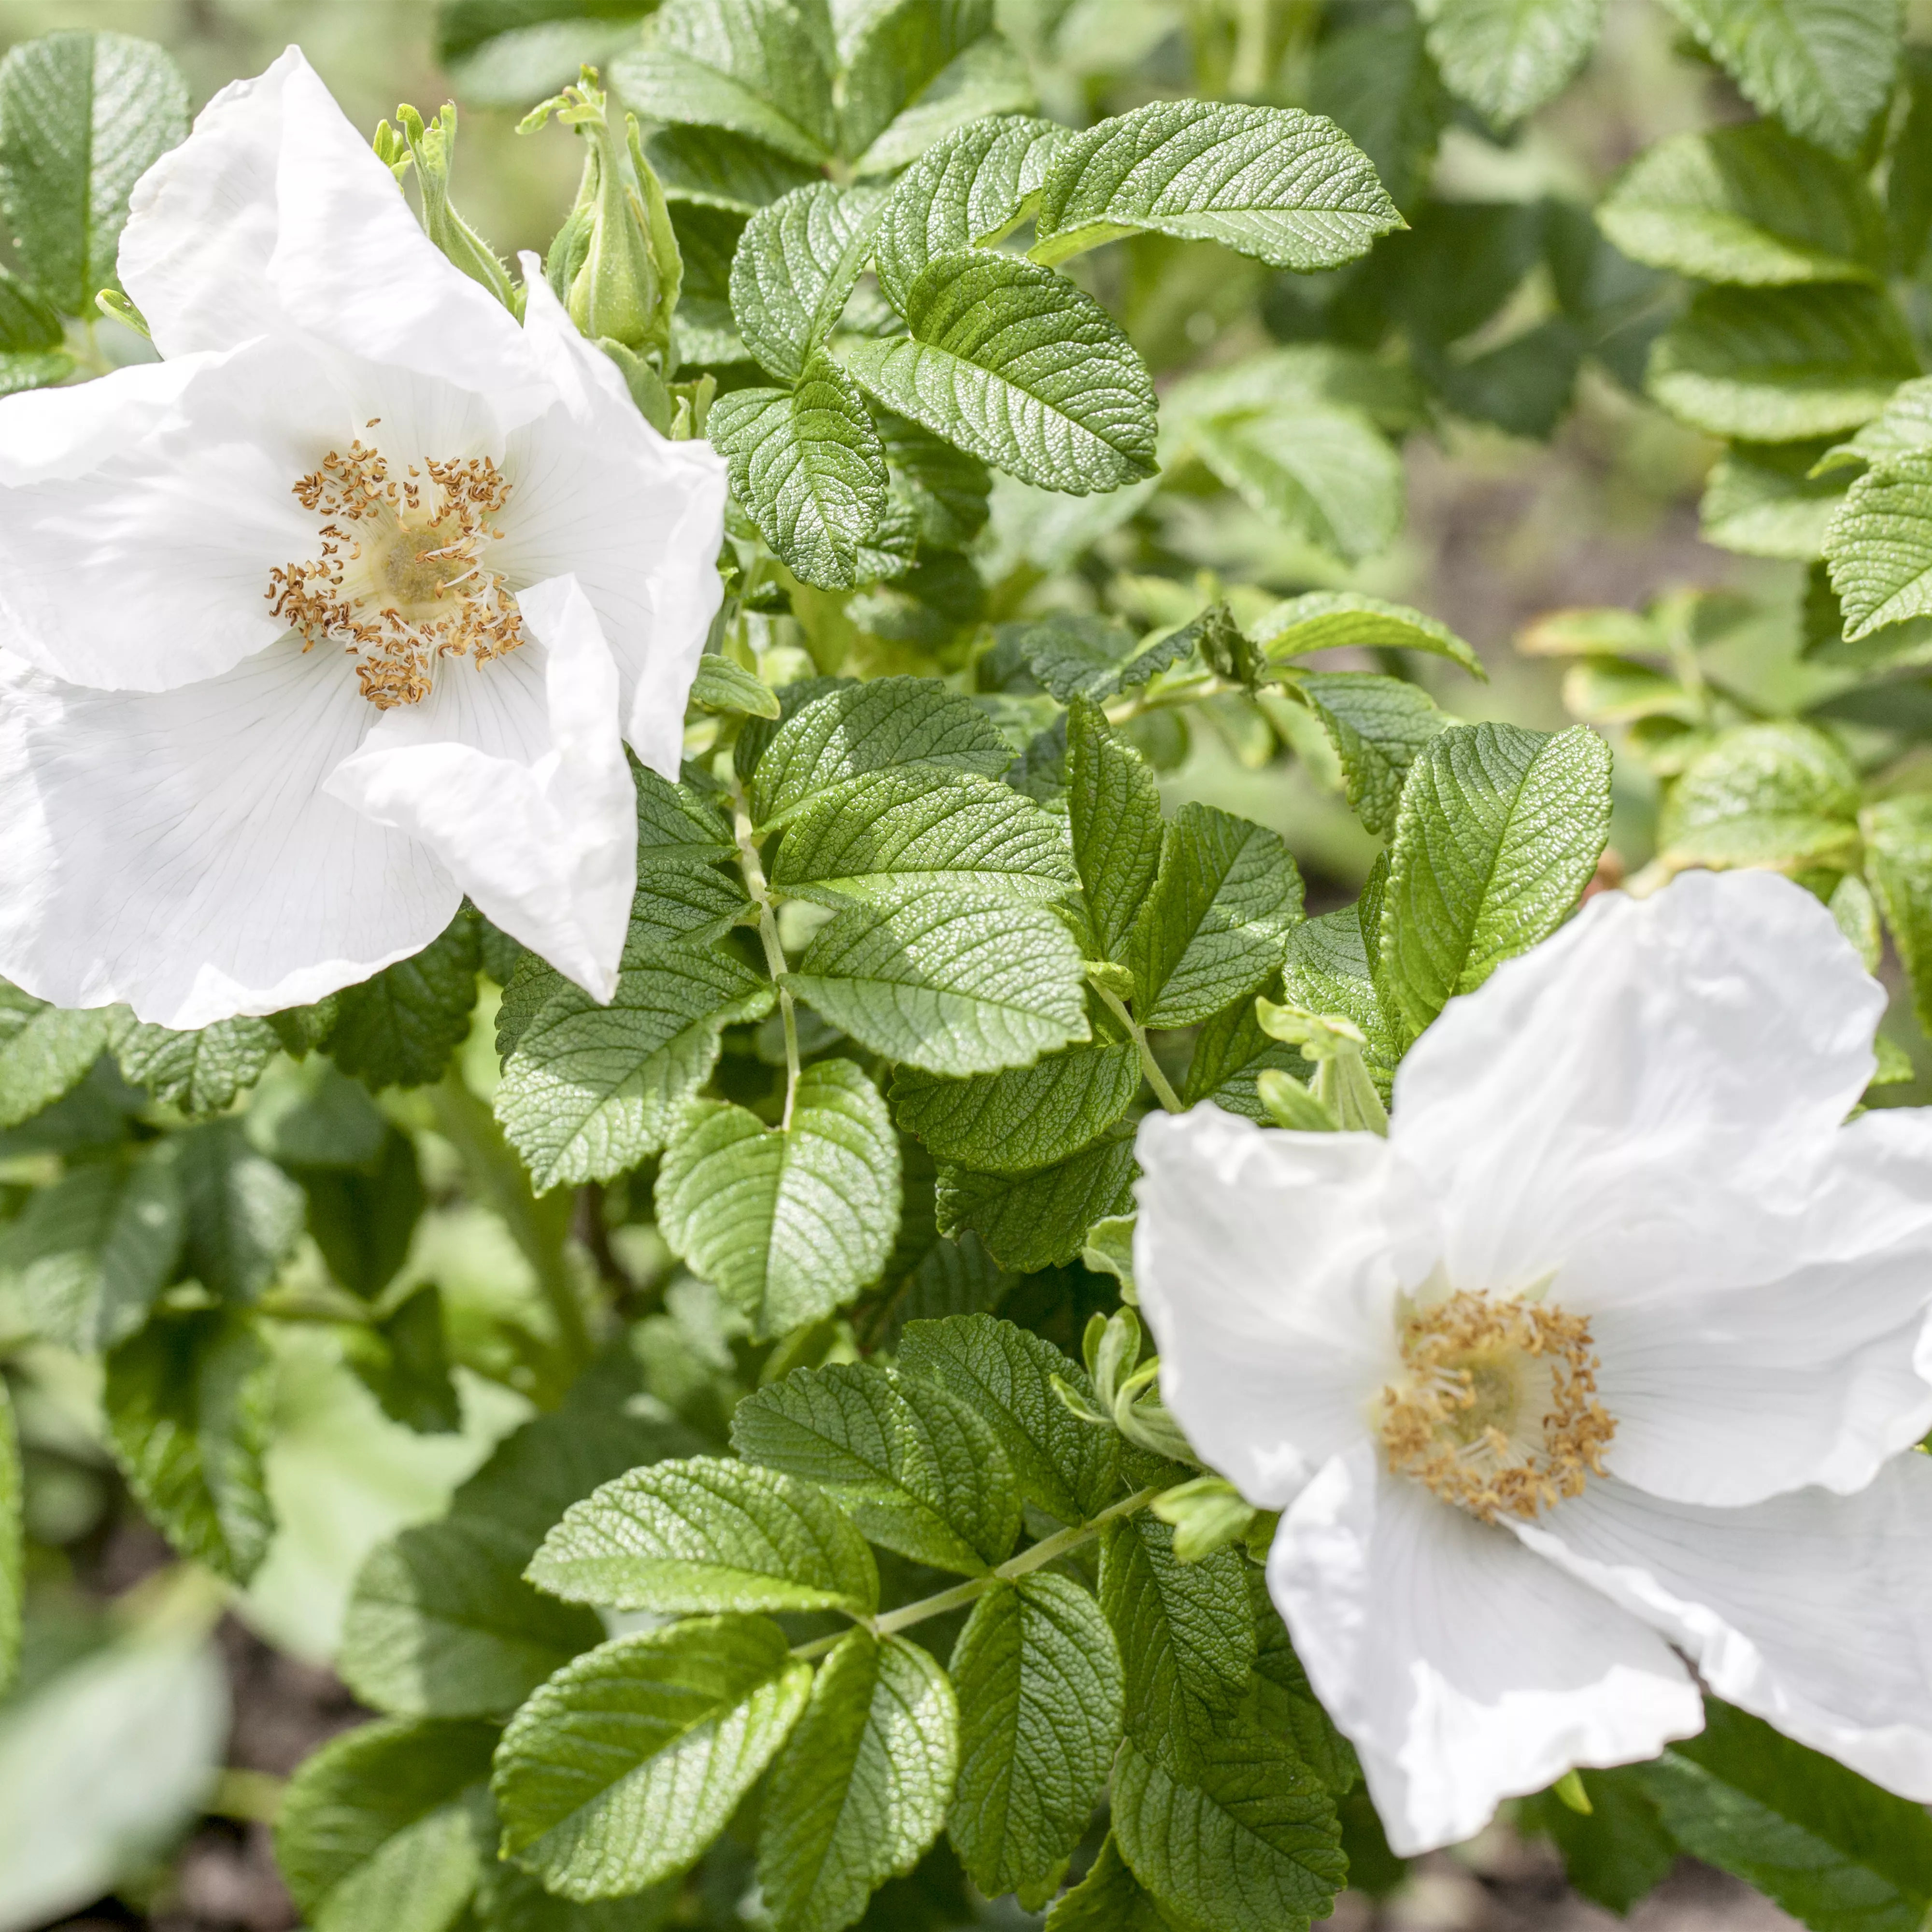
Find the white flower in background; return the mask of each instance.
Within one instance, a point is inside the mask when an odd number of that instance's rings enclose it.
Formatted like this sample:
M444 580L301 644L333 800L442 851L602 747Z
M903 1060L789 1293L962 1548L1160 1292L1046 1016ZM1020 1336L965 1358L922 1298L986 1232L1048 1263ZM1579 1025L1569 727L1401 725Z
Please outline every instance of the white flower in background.
M0 400L0 975L64 1006L127 1001L142 1018L180 1028L312 1001L428 944L469 895L489 917L602 998L611 992L634 881L634 806L622 739L654 770L675 776L687 692L717 603L725 466L705 445L667 442L638 415L615 369L575 331L529 259L524 326L446 260L422 232L392 178L293 48L258 79L226 88L136 188L119 256L122 278L165 358L81 386Z
M1932 1461L1912 1450L1932 1423L1924 1316L1932 1295L1932 1118L1922 1109L1849 1114L1874 1069L1870 1041L1885 1000L1815 898L1774 875L1689 874L1649 901L1602 895L1559 935L1448 1006L1400 1067L1388 1136L1266 1131L1209 1106L1143 1124L1136 1275L1161 1353L1162 1395L1202 1456L1258 1506L1282 1510L1268 1582L1318 1694L1355 1746L1394 1849L1407 1855L1471 1836L1505 1797L1545 1787L1570 1768L1640 1760L1702 1726L1695 1670L1713 1692L1910 1798L1932 1801Z

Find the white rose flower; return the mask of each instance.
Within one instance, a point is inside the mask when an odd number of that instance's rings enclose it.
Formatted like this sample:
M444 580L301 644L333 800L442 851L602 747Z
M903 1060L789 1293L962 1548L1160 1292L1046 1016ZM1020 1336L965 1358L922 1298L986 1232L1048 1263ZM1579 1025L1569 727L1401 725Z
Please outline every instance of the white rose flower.
M446 260L420 230L392 177L292 47L259 78L225 88L136 188L119 256L121 277L164 358L83 385L0 400L0 975L66 1006L127 1001L141 1018L182 1028L313 1001L427 945L469 896L489 917L600 998L612 992L634 881L634 802L622 740L652 770L676 775L686 700L719 594L725 465L704 444L669 442L641 419L614 368L577 333L528 256L524 325Z
M1556 938L1448 1006L1401 1065L1388 1136L1267 1131L1207 1106L1143 1124L1136 1275L1161 1355L1162 1394L1200 1454L1257 1505L1284 1512L1268 1565L1269 1586L1318 1694L1356 1748L1393 1846L1405 1856L1469 1837L1505 1797L1544 1788L1571 1767L1637 1761L1702 1727L1698 1684L1900 1793L1932 1801L1932 1462L1912 1449L1931 1424L1932 1120L1924 1109L1850 1113L1874 1069L1870 1039L1886 999L1815 898L1774 875L1690 874L1649 901L1602 895Z

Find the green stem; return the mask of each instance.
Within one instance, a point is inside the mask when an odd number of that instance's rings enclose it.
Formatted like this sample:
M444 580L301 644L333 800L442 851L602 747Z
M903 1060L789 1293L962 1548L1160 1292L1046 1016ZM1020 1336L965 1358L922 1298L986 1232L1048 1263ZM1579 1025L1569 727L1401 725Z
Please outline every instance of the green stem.
M1095 988L1102 1000L1127 1029L1138 1050L1145 1076L1164 1108L1172 1114L1185 1111L1184 1105L1154 1056L1144 1030L1118 996L1105 986L1096 985Z
M1154 710L1179 706L1219 694L1246 691L1246 687L1239 682L1225 679L1215 674L1176 682L1156 690L1143 690L1131 697L1116 699L1105 705L1105 713L1109 724L1118 724Z
M782 982L789 968L776 920L776 902L762 866L742 787L734 783L734 830L741 869L747 890L758 910L758 931L770 976L778 989L778 1004L784 1031L788 1084L781 1127L790 1126L801 1069L795 1005L793 996Z

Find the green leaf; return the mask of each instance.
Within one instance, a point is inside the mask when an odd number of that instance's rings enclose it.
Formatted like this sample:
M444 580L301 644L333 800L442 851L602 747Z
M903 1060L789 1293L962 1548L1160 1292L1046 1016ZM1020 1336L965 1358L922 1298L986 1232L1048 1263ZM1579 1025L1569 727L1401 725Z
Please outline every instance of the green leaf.
M958 904L946 893L934 892L886 910L854 905L820 932L786 984L825 1018L872 1050L928 1072L961 1076L1030 1064L1041 1054L1088 1036L1079 951L1052 913L1030 905Z
M106 1356L104 1401L110 1445L136 1498L178 1551L237 1583L246 1583L265 1555L274 1524L262 1469L270 1432L273 1374L272 1359L245 1318L227 1310L200 1310L158 1316Z
M1843 854L1858 838L1858 782L1856 771L1834 742L1820 730L1792 721L1741 726L1725 732L1688 766L1668 795L1658 824L1659 845L1672 865L1735 866L1811 861Z
M1052 1386L1056 1376L1092 1402L1092 1387L1081 1368L1039 1335L986 1314L968 1313L944 1319L911 1322L900 1331L898 1361L904 1373L938 1382L974 1408L998 1433L1022 1493L1029 1501L1070 1526L1089 1520L1112 1501L1115 1486L1115 1443L1114 1433L1082 1422L1070 1412Z
M179 1178L185 1212L185 1269L218 1298L229 1301L252 1301L265 1290L292 1250L303 1228L305 1205L302 1190L278 1166L250 1146L242 1122L225 1118L186 1131L177 1140Z
M126 1018L124 1010L107 1008L73 1010L56 1008L0 980L0 1128L11 1128L32 1118L80 1084Z
M391 1714L448 1718L506 1717L551 1674L604 1639L604 1627L592 1612L544 1596L520 1574L528 1551L517 1531L468 1510L405 1530L370 1552L355 1581L338 1663L346 1684L364 1704Z
M1122 1859L1116 1840L1110 1833L1096 1860L1080 1884L1064 1894L1048 1913L1046 1932L1173 1932L1173 1924Z
M1479 987L1504 958L1527 950L1566 920L1594 872L1608 832L1612 757L1604 740L1581 725L1553 736L1500 724L1452 728L1435 738L1412 766L1397 816L1380 928L1381 969L1412 1037L1427 1026L1450 997Z
M1448 658L1476 676L1484 676L1480 662L1471 646L1439 622L1409 608L1355 592L1313 592L1285 600L1263 614L1249 628L1253 642L1264 649L1270 664L1281 664L1313 652L1337 647L1410 649Z
M13 1688L20 1660L25 1586L22 1508L24 1494L20 1449L13 1400L3 1382L0 1383L0 1692Z
M920 543L933 550L962 550L976 538L987 521L992 478L983 464L905 418L876 405L872 412L887 454L895 490L914 512Z
M896 1346L898 1335L914 1319L940 1319L950 1315L988 1312L998 1306L1017 1280L995 1262L977 1237L969 1233L958 1240L940 1238L926 1253L890 1306L879 1338L885 1346Z
M943 1164L939 1174L938 1215L941 1232L954 1236L969 1229L976 1233L1003 1266L1023 1273L1069 1264L1078 1255L1093 1223L1128 1210L1135 1174L1132 1130L1123 1125L1091 1145L1050 1166L1018 1178Z
M909 103L854 162L854 172L863 178L888 176L914 160L938 141L986 116L1010 115L1030 110L1038 103L1028 62L1016 47L997 33L989 33L967 46L942 70L919 97ZM932 12L931 0L899 0L902 15Z
M824 0L777 4L777 0L670 0L658 11L643 46L611 63L610 82L632 110L644 118L715 127L751 137L802 163L814 166L828 158L837 146L832 77L836 57Z
M1853 428L1880 412L1898 382L1919 373L1917 358L1896 309L1882 291L1852 285L1825 285L1769 290L1708 289L1697 295L1684 317L1659 338L1652 352L1647 380L1651 394L1683 420L1715 434L1762 442L1790 441Z
M1421 0L1418 10L1428 23L1427 46L1449 88L1501 129L1510 127L1556 97L1586 61L1604 26L1604 0Z
M853 1061L835 1058L810 1065L800 1077L788 1126L771 1130L746 1109L722 1102L692 1102L675 1126L658 1174L655 1198L659 1228L674 1252L747 1316L758 1336L776 1336L832 1313L877 1279L891 1252L898 1222L900 1172L898 1146L884 1100Z
M749 215L792 190L820 178L816 170L761 143L715 128L675 124L656 128L644 142L644 152L669 202L695 202ZM580 0L560 0L560 4L580 4Z
M1646 150L1623 174L1598 207L1597 221L1617 248L1634 260L1714 282L1764 286L1878 279L1886 268L1887 241L1883 214L1855 170L1769 122L1676 136Z
M814 356L829 339L871 250L873 234L885 212L886 196L880 191L863 188L842 189L824 181L796 190L752 215L734 256L730 285L733 314L746 346L767 370L784 381L800 382Z
M1618 1913L1627 1913L1666 1877L1677 1863L1681 1849L1664 1826L1657 1806L1646 1789L1648 1772L1640 1766L1605 1770L1582 1768L1576 1772L1592 1809L1581 1814L1550 1792L1522 1801L1518 1814L1526 1830L1541 1832L1552 1839L1560 1850L1570 1885L1586 1898Z
M1337 1013L1352 1021L1365 1035L1365 1058L1378 1084L1386 1088L1402 1048L1400 1018L1390 1009L1379 982L1381 937L1387 865L1385 854L1372 874L1357 904L1305 922L1291 934L1283 970L1284 998L1290 1005L1315 1014Z
M1834 473L1812 474L1821 452L1817 441L1791 444L1732 444L1710 471L1700 510L1704 540L1744 554L1810 561L1821 556L1834 514L1846 500L1844 478Z
M1224 1547L1196 1562L1184 1564L1173 1553L1174 1530L1145 1513L1107 1526L1102 1543L1099 1598L1119 1645L1126 1671L1128 1734L1144 1751L1163 1762L1190 1762L1193 1745L1219 1726L1241 1702L1256 1655L1256 1635L1241 1552Z
M1019 1527L1021 1496L992 1426L948 1392L929 1382L866 1365L836 1365L792 1374L741 1402L731 1420L732 1443L742 1456L826 1488L870 1540L920 1562L970 1575L982 1574L1008 1555Z
M1126 959L1135 975L1135 1016L1144 1026L1173 1027L1199 1022L1269 981L1280 968L1288 932L1300 920L1304 891L1299 872L1280 836L1248 821L1198 803L1189 803L1167 829L1159 875L1132 931Z
M1853 157L1865 129L1891 92L1904 22L1904 0L1665 0L1670 8L1733 78L1748 98L1764 113L1780 118L1792 131L1849 159Z
M881 403L974 455L1031 484L1080 496L1154 474L1156 404L1150 376L1126 338L1098 302L1048 269L1010 256L969 249L935 256L905 290L903 310L910 334L854 344L846 359L852 374Z
M1187 654L1193 643L1192 626L1184 626L1160 638L1145 650L1132 632L1114 620L1080 613L1054 612L1040 618L998 626L998 658L1018 658L1053 697L1066 704L1082 697L1096 704L1124 690L1138 688Z
M1920 448L1888 458L1855 482L1826 532L1824 546L1833 588L1841 602L1844 636L1854 642L1888 625L1932 612L1932 448Z
M1912 981L1916 1008L1922 1027L1932 1025L1932 801L1922 795L1906 795L1876 802L1867 809L1863 820L1870 881L1896 949Z
M130 1026L114 1044L122 1075L130 1084L146 1088L155 1099L192 1117L204 1117L225 1112L240 1093L254 1085L281 1046L274 1028L265 1020L244 1016L217 1022L203 1029L183 1032L148 1023Z
M362 1078L374 1091L390 1086L424 1085L439 1078L467 1033L476 997L480 952L476 923L466 910L425 950L337 994L338 1015L326 1048L342 1071Z
M1123 1749L1114 1780L1114 1828L1124 1858L1180 1932L1283 1932L1327 1915L1346 1874L1333 1800L1286 1738L1240 1719L1226 1721L1197 1741L1193 1760L1185 1775L1148 1756L1130 1740Z
M930 678L896 676L860 685L842 683L812 698L786 721L758 754L751 772L750 802L754 820L762 832L794 816L814 799L874 772L913 766L998 777L1011 760L1011 750L986 714L965 698Z
M1366 830L1379 836L1388 834L1394 822L1403 784L1415 759L1450 722L1424 689L1406 680L1368 673L1302 674L1298 687L1322 722L1342 770L1348 801Z
M118 34L71 32L52 33L15 46L0 65L0 206L22 262L42 296L67 314L92 319L96 292L118 287L115 262L130 190L149 166L188 134L188 86L177 66L158 45Z
M64 340L64 329L59 316L36 292L4 270L0 268L0 353L10 356L59 351Z
M686 784L674 784L642 766L633 764L631 772L637 791L639 861L642 864L660 865L672 862L732 860L738 856L730 821L708 799ZM747 725L747 732L759 728Z
M775 550L803 580L824 588L848 589L860 580L858 548L875 530L886 507L889 477L884 451L860 392L846 373L822 352L814 351L804 365L796 389L752 388L734 391L712 405L706 434L730 463L734 490Z
M1018 221L1040 189L1049 160L1070 131L1053 122L1018 116L976 120L932 146L897 182L878 236L875 265L880 288L896 308L904 313L910 290L929 263L938 256L959 253L1001 237Z
M1340 124L1368 156L1393 200L1405 213L1412 213L1426 184L1442 133L1455 108L1426 49L1422 24L1408 12L1390 10L1324 34L1312 68L1310 106Z
M390 1418L418 1434L452 1434L460 1432L464 1420L461 1400L452 1376L441 1290L432 1282L411 1292L366 1333L366 1338L350 1358L350 1365Z
M774 1766L759 1824L758 1877L767 1907L788 1932L838 1932L862 1916L871 1893L888 1879L910 1873L943 1829L958 1762L958 1712L952 1684L929 1653L898 1636L880 1640L854 1630L834 1648L820 1670L809 1702Z
M788 829L772 872L772 884L782 892L838 906L853 898L887 907L942 889L957 903L974 900L1047 902L1066 896L1075 883L1063 827L1037 804L995 781L969 773L890 768L855 781L807 808Z
M1263 1517L1250 1532L1249 1552L1255 1561L1244 1572L1257 1638L1252 1711L1264 1729L1292 1738L1302 1760L1332 1793L1340 1798L1360 1784L1361 1772L1354 1753L1316 1696L1284 1624L1270 1598L1263 1565L1272 1537L1271 1519ZM1262 1532L1259 1546L1253 1539L1258 1528Z
M562 1896L582 1900L622 1896L682 1870L709 1846L781 1745L804 1708L811 1683L811 1666L791 1658L783 1631L764 1617L699 1618L616 1640L574 1660L533 1695L512 1720L497 1753L493 1789L503 1827L502 1850Z
M840 31L842 65L840 151L848 157L862 157L903 110L938 82L947 68L989 32L994 14L991 0L950 0L950 4L934 5L930 0L873 0L873 4L842 7L835 14Z
M1066 717L1068 802L1073 853L1095 944L1104 958L1120 959L1133 922L1152 887L1159 867L1164 836L1157 782L1139 754L1108 730L1099 706L1076 697Z
M680 1108L710 1076L725 1025L762 1017L776 997L770 986L724 953L670 946L637 955L622 971L608 1007L558 976L555 990L525 1026L508 1056L494 1104L496 1118L529 1168L539 1192L564 1183L610 1178L663 1148Z
M379 1141L376 1155L360 1171L335 1166L304 1170L301 1179L308 1198L308 1225L334 1279L352 1292L368 1300L375 1300L406 1262L415 1227L427 1201L413 1142L401 1131L391 1126Z
M1313 1070L1293 1047L1273 1039L1261 1028L1252 1002L1240 1002L1206 1022L1197 1036L1180 1097L1186 1107L1208 1099L1226 1110L1265 1124L1271 1118L1258 1097L1256 1082L1261 1072L1272 1070L1306 1079ZM1292 958L1303 936L1331 916L1354 918L1352 908L1346 915L1330 915L1297 928L1290 938L1289 952Z
M903 1067L896 1073L892 1095L895 1118L902 1130L920 1137L937 1158L992 1174L1018 1174L1054 1163L1092 1143L1123 1116L1139 1094L1142 1075L1138 1051L1130 1041L1074 1046L1040 1060L1031 1067L950 1081Z
M1405 225L1367 158L1331 121L1300 110L1208 101L1159 100L1099 124L1055 148L1040 195L1034 258L1055 262L1122 235L1144 231L1220 243L1278 268L1308 271L1334 268L1366 252L1377 237Z
M1675 1744L1640 1775L1666 1829L1688 1852L1743 1879L1818 1932L1917 1932L1932 1901L1932 1823L1922 1808L1885 1791L1846 1768L1779 1734L1760 1720L1710 1700L1703 1732Z
M275 1851L280 1871L306 1922L319 1932L446 1932L464 1911L483 1864L472 1823L472 1804L486 1790L497 1728L481 1723L393 1720L364 1724L331 1740L303 1763L290 1782L275 1821Z
M754 674L716 652L706 651L700 658L691 694L691 701L703 708L719 712L776 719L781 715L776 692Z
M72 356L62 350L18 352L0 352L0 396L35 388L51 386L64 382L77 367Z
M104 1160L73 1164L57 1182L34 1191L19 1217L0 1232L0 1276L36 1334L80 1353L100 1354L126 1339L142 1324L156 1298L173 1277L184 1238L184 1216L173 1144L165 1140Z
M948 1826L952 1842L974 1883L991 1898L1048 1876L1077 1846L1103 1792L1122 1726L1123 1673L1110 1629L1090 1594L1065 1577L1042 1572L996 1588L980 1600L955 1646L952 1669L961 1712L959 1778Z
M848 1518L814 1487L776 1471L717 1458L700 1457L632 1471L573 1505L536 1553L527 1574L540 1588L574 1602L664 1614L838 1609L868 1616L878 1609L878 1577L871 1552Z

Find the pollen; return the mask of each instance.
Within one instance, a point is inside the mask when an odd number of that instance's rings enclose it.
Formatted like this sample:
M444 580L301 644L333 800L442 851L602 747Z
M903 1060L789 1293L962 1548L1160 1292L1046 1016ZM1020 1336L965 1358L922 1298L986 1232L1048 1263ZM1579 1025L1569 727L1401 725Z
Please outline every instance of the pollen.
M382 454L356 440L292 485L298 501L320 518L316 556L270 570L267 596L273 613L304 636L304 652L322 644L344 649L354 658L362 694L380 710L419 701L430 693L433 667L442 658L467 658L480 665L524 643L520 614L502 574L488 567L487 553L502 534L493 523L509 500L510 487L488 458L428 462L398 478Z
M1378 1401L1378 1428L1391 1470L1420 1482L1440 1497L1488 1522L1508 1515L1526 1519L1582 1491L1590 1474L1604 1474L1603 1458L1616 1425L1597 1397L1597 1360L1588 1319L1517 1298L1461 1290L1410 1316L1400 1336L1406 1377L1383 1388Z

